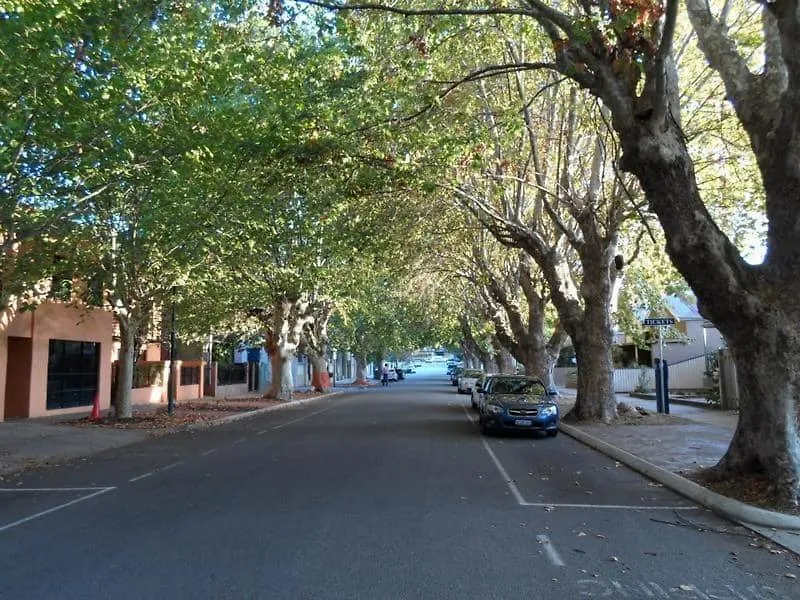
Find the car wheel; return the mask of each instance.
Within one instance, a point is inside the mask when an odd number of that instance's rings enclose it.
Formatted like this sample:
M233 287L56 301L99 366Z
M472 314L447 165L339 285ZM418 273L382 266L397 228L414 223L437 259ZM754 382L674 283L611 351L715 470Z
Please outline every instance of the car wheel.
M556 428L555 430L551 430L546 432L547 436L550 437L556 437L558 433L558 431Z

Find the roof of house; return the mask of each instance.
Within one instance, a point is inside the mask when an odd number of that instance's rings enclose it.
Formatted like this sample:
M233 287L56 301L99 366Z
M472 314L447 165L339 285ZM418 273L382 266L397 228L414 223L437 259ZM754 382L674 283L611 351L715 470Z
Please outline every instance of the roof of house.
M679 321L685 321L706 320L700 315L695 302L686 300L674 295L669 295L664 297L665 304L670 313Z

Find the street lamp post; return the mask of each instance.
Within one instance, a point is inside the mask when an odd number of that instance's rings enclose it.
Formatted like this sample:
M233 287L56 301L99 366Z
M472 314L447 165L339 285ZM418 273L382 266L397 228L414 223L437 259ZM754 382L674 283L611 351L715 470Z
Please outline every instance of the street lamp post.
M177 383L174 379L175 374L176 348L176 336L175 317L176 313L175 300L175 287L172 287L172 294L171 320L170 331L170 363L167 396L167 402L168 414L172 415L174 411L175 395L175 391L177 387Z

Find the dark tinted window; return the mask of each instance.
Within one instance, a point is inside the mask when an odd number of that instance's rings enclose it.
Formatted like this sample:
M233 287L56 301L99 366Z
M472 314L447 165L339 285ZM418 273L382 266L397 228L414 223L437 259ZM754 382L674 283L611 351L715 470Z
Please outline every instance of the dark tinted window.
M64 340L50 340L49 347L47 386L47 410L85 406L91 406L98 388L100 344L93 342L72 341Z

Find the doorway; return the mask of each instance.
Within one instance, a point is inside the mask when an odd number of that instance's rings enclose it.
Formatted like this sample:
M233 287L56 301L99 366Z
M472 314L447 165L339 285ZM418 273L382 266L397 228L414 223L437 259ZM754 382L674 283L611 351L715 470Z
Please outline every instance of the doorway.
M8 351L5 392L5 418L28 418L30 414L30 398L32 355L32 338L7 337Z

